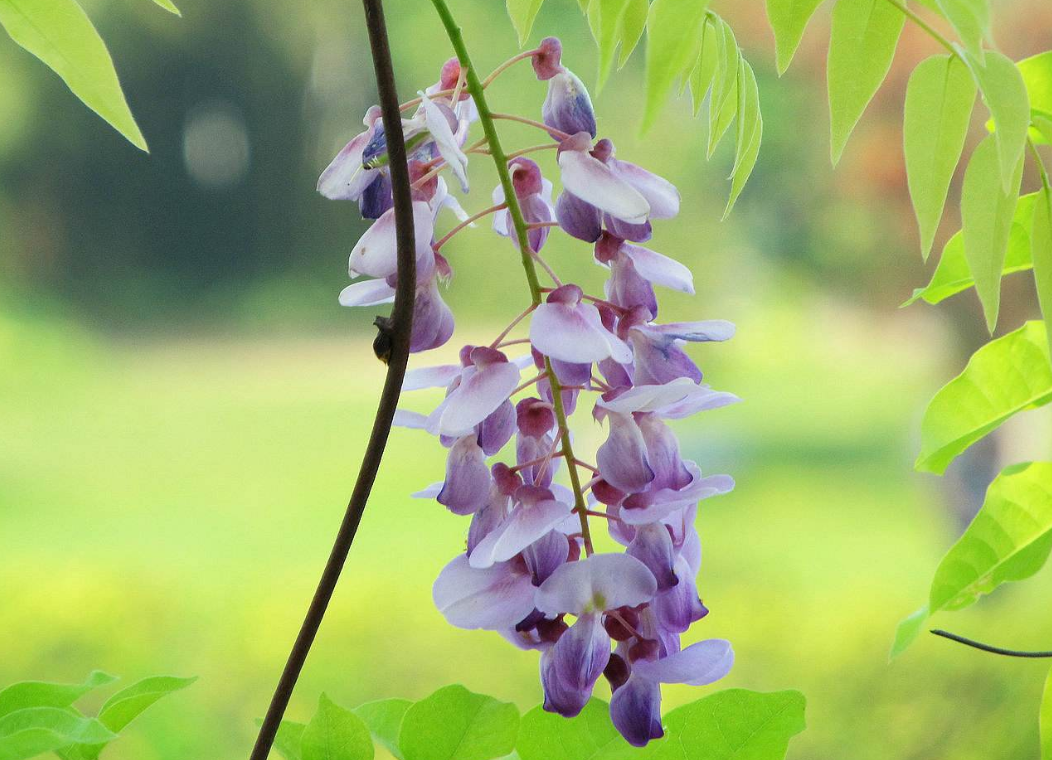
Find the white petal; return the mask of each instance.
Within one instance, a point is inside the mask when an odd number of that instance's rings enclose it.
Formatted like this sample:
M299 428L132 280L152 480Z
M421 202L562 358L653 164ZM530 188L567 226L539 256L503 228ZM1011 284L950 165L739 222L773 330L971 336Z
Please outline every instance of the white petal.
M459 555L442 570L433 587L433 600L438 609L452 625L463 628L497 630L512 628L534 610L534 588L528 574L514 572L506 563L483 569L470 568L466 555Z
M656 592L657 584L653 574L638 560L626 554L596 554L582 560L564 565L555 571L537 590L535 602L538 609L549 615L568 613L577 615L625 606L635 606L651 599Z
M503 522L480 542L471 553L469 562L472 567L487 567L497 562L507 561L547 534L565 519L570 510L569 506L558 501L546 500L530 506L518 504Z
M734 653L729 641L719 639L709 639L691 645L680 651L654 661L640 660L633 664L633 673L651 681L667 683L680 683L695 686L707 685L725 677L733 665Z
M443 111L422 92L420 94L427 128L435 142L440 154L449 166L460 183L463 192L467 193L469 189L466 170L468 159L461 149L455 136Z
M464 368L458 364L456 365L444 365L414 369L406 372L402 387L402 391L407 391L438 387L448 387L456 377L460 376Z
M646 199L628 183L621 179L605 164L583 151L563 150L558 159L564 188L577 197L619 219L634 224L641 224L646 221L650 212L650 206Z
M339 294L339 302L341 306L352 307L371 306L388 303L394 300L395 290L382 279L373 279L353 283L345 287Z
M540 304L532 315L530 326L530 339L533 346L540 352L554 359L573 363L586 364L612 358L621 363L631 362L632 354L629 346L612 334L603 326L598 310L590 304L580 303L574 306L557 302Z
M393 425L411 429L426 429L427 417L417 412L401 409L397 409L393 419Z
M355 137L340 151L320 176L317 187L318 192L327 198L335 200L358 200L362 193L374 179L379 169L365 169L363 165L363 151L373 137L374 129L369 129Z
M504 402L519 383L520 373L518 366L510 362L502 362L489 365L480 370L471 366L464 370L461 384L442 403L429 418L428 431L438 435L464 435L496 409Z
M694 294L693 278L690 270L678 261L648 249L627 243L623 243L622 249L632 261L638 274L645 279L655 284L689 294Z
M362 236L352 250L349 261L349 271L352 277L361 274L383 279L397 271L397 245L394 212L393 207L383 214ZM413 215L416 253L418 265L431 254L431 242L433 235L433 222L428 205L421 201L413 202Z

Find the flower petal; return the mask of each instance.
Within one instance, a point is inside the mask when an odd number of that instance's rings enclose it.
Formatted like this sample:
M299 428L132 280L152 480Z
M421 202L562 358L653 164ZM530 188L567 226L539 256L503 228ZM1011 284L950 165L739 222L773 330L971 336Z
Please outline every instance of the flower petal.
M602 233L601 214L596 207L567 191L563 191L557 199L555 207L555 216L562 230L573 237L586 242L592 243L599 239Z
M641 491L655 478L655 473L648 460L646 443L641 430L630 415L612 414L608 416L609 432L607 439L597 450L597 462L600 474L609 484L626 493L633 493Z
M718 639L710 639L695 643L678 652L654 661L641 660L633 665L634 673L652 681L664 683L679 683L695 686L707 685L723 678L731 669L734 659L734 653L729 641Z
M371 128L354 137L336 156L319 177L317 191L325 197L334 200L348 200L357 201L365 190L374 180L379 170L375 169L366 169L363 164L363 153L372 138L375 129Z
M577 615L625 606L635 606L651 599L656 592L657 584L653 575L638 559L622 554L605 553L593 555L585 559L561 566L536 590L536 607L549 615L568 613Z
M668 530L663 524L652 524L639 527L634 538L627 549L627 554L640 560L654 574L660 592L675 586L678 580L674 571L675 555L673 544Z
M380 278L394 274L397 270L397 245L394 209L390 209L381 216L362 236L352 250L349 261L349 272L353 278L359 274ZM433 255L431 251L431 241L433 234L433 224L430 210L427 204L421 201L413 202L413 216L416 252L418 265L425 264L421 269L426 269L427 259Z
M587 364L611 357L622 363L631 362L631 351L625 343L611 333L603 326L598 310L590 304L581 302L574 305L559 303L541 303L531 316L530 333L531 343L539 352L552 358L571 363Z
M420 91L421 103L427 128L434 140L440 154L457 178L464 193L469 191L467 172L468 158L463 152L446 115L440 107Z
M644 747L650 740L661 738L664 734L661 723L660 710L661 692L657 682L641 677L634 670L625 683L615 690L610 701L610 712L612 721L615 727L628 743L637 747Z
M442 402L429 419L428 431L436 435L464 435L506 401L519 383L520 373L518 366L510 362L497 362L481 368L469 367L464 370L461 384Z
M609 163L614 173L628 183L646 199L651 208L650 217L656 219L665 219L674 217L678 214L680 205L680 196L678 190L668 181L632 163L612 158Z
M518 504L512 510L509 516L477 545L471 554L469 560L472 567L488 567L494 563L507 561L547 534L569 514L571 507L558 501L552 500L544 500L532 505Z
M450 624L460 628L498 630L510 628L532 612L535 589L528 574L514 572L511 562L482 569L470 568L467 555L459 555L441 571L433 587L433 599L436 606Z
M564 188L582 200L609 214L632 224L641 224L646 221L650 212L650 205L643 196L630 185L616 175L607 165L583 151L563 150L558 158Z
M345 287L339 294L339 302L341 306L350 307L373 306L392 302L396 291L382 279L372 279L353 283Z
M597 133L594 111L586 88L579 78L567 69L560 67L560 71L548 79L548 91L542 107L542 119L547 126L571 135L584 131L594 138ZM553 139L559 139L556 135L552 135Z
M580 617L541 658L541 676L545 694L544 709L568 717L578 715L590 698L593 687L610 659L610 639L601 623L599 615L588 614Z
M446 468L446 476L442 490L437 497L437 501L445 506L454 514L463 515L474 513L488 501L491 482L490 470L485 461L485 455L476 440L476 436L472 434L459 438L448 453Z
M646 248L625 243L622 247L622 251L631 259L639 275L650 282L675 290L694 295L694 290L692 273L687 267L675 260Z

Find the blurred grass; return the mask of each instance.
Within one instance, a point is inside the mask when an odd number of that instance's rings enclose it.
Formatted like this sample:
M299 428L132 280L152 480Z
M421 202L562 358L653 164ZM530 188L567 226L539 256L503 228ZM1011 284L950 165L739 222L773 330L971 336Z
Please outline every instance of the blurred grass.
M0 424L5 445L0 464L1 683L24 678L74 679L97 666L133 679L159 671L202 676L198 685L158 707L109 752L114 759L235 758L245 754L338 523L372 415L381 370L361 341L336 339L105 341L59 325L10 319L0 323ZM926 639L889 667L885 657L895 622L920 603L935 562L957 530L939 510L936 480L909 473L911 416L944 367L925 351L925 325L912 316L876 323L851 306L829 303L806 316L790 304L769 304L746 318L735 341L698 352L712 384L740 392L747 402L680 425L685 450L709 472L731 471L740 483L734 494L704 503L698 523L706 550L699 587L713 612L691 635L730 637L739 657L725 685L768 690L799 687L808 695L808 730L793 744L792 758L1032 758L1038 743L1034 716L1043 677L1040 665L999 660ZM453 680L527 707L539 700L535 654L514 650L496 635L448 627L429 602L431 579L462 544L467 522L407 495L441 476L443 450L418 431L397 430L357 542L289 715L305 719L322 689L346 705L393 695L418 698ZM1020 646L1041 644L1050 621L1047 577L1005 592L950 622L964 631ZM668 688L666 707L698 697L705 689ZM467 342L500 329L475 323L460 336ZM584 417L581 438L586 448L596 445L598 433ZM407 402L420 409L435 401L426 395Z

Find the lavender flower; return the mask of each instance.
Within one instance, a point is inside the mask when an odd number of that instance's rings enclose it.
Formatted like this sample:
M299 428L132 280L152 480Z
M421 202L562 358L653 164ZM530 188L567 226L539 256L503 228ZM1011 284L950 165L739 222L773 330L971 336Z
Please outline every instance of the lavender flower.
M463 73L455 59L444 64L438 82L420 92L418 108L403 124L409 142L418 279L411 351L422 351L445 344L453 332L453 318L437 287L453 274L443 246L478 218L492 213L492 229L519 247L528 267L539 264L553 280L490 344L462 347L459 363L409 370L403 389L443 388L445 397L427 414L400 410L395 423L427 431L448 449L444 480L416 494L470 519L465 550L444 566L433 587L434 604L455 627L496 631L520 649L538 651L545 709L570 717L582 711L601 675L614 691L610 706L612 723L633 746L662 737L661 683L710 684L727 674L734 660L730 643L712 638L682 648L680 637L709 613L696 589L702 546L694 523L700 501L731 491L735 482L727 475L704 475L697 463L685 458L669 422L738 402L737 396L709 388L686 345L728 340L734 325L718 320L657 324L659 288L694 294L692 273L678 261L637 244L650 239L653 221L675 217L681 204L677 189L666 180L616 156L612 141L598 137L591 101L581 81L562 65L560 41L548 37L530 56L538 79L549 83L541 114L545 131L558 141L555 166L563 190L553 205L553 186L538 163L520 154L551 147L551 142L526 148L508 163L512 199L496 187L492 207L469 218L449 191L441 173L448 168L464 193L469 189L467 135L478 113L463 86ZM371 108L364 126L322 174L318 190L328 198L357 201L364 216L376 220L352 249L348 266L353 282L339 294L343 306L373 306L392 300L398 265L383 124ZM580 284L562 282L540 255L555 228L591 245L594 259L608 273L601 297L589 294ZM575 454L569 419L578 405L593 397L592 418L607 430L591 465ZM594 552L590 520L602 518L620 552ZM443 208L451 209L462 222L437 242L435 232ZM509 205L516 204L527 227L516 227ZM521 357L507 351L525 343ZM496 265L517 266L510 256Z

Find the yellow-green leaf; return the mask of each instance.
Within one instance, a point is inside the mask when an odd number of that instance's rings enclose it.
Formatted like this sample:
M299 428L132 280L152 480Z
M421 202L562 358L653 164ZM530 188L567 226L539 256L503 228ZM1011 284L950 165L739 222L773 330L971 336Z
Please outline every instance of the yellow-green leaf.
M1011 60L999 52L990 50L985 54L985 62L981 62L967 52L963 52L962 57L973 73L993 121L1002 188L1007 191L1012 187L1019 163L1022 158L1030 120L1030 109L1026 86L1020 71Z
M921 299L930 304L936 304L975 285L965 257L963 235L959 230L944 246L936 270L927 286L916 289L911 298L902 305L907 306ZM1031 252L1031 232L1036 193L1020 197L1014 214L1002 276L1032 269L1033 263Z
M713 81L709 104L709 133L707 155L710 159L719 142L732 122L735 115L738 95L738 80L741 56L733 31L728 24L720 19L719 24L718 49L716 71Z
M926 261L942 217L949 186L963 149L976 94L976 86L967 67L956 56L938 55L927 59L917 66L910 78L906 94L904 114L904 148L909 190L920 231L922 256Z
M1000 305L1000 285L1023 169L1022 154L1017 162L1012 184L1007 191L1001 186L997 145L991 135L985 139L974 151L965 174L961 203L962 224L965 255L982 305L988 328L992 334L996 324Z
M677 79L683 76L688 76L696 61L702 37L709 0L656 0L650 7L647 26L646 70L647 92L643 129L648 129L653 123Z
M943 558L934 574L927 606L902 622L892 654L900 652L914 639L928 617L938 612L959 610L967 607L1005 582L1019 581L1033 576L1046 562L1052 546L1052 463L1037 462L1014 465L1003 470L989 486L982 507L964 533Z
M599 48L599 68L597 90L601 90L604 85L612 67L624 27L623 20L629 4L628 0L593 0L589 7L589 21Z
M718 58L720 52L719 37L722 33L712 22L705 22L702 44L697 63L690 76L690 84L693 106L693 114L697 117L706 95L713 83L717 68Z
M75 0L0 0L0 22L13 40L46 64L62 78L75 95L140 149L148 150L146 143L128 107L109 53L90 20Z
M849 137L873 96L884 80L890 68L905 19L900 10L886 0L838 0L833 12L827 67L828 91L831 119L831 156L834 165L838 162Z
M808 22L823 0L767 0L766 5L767 16L775 37L777 67L779 76L786 71L801 41Z
M629 0L628 5L622 18L622 26L620 34L620 51L618 59L618 69L622 68L627 62L640 41L645 30L649 9L649 0Z
M724 213L724 219L728 216L752 172L756 162L762 137L763 126L756 77L751 65L742 58L739 73L739 92L737 114L738 125L735 163L731 175L732 186L727 206Z
M506 8L517 34L520 47L524 45L531 33L536 18L543 4L543 0L506 0Z
M915 464L916 470L941 474L960 453L992 431L1018 412L1042 406L1052 401L1052 368L1049 363L1049 349L1044 323L1030 320L1020 328L986 344L973 354L963 372L938 391L926 409L921 426L921 452Z
M945 17L951 24L969 53L981 61L984 57L982 46L983 38L989 35L990 25L990 15L989 0L937 0L937 4Z
M1031 236L1031 248L1036 288L1048 335L1052 337L1052 190L1046 185L1037 195L1033 216L1033 222Z
M374 756L374 749L369 730L360 717L332 702L326 695L321 694L317 712L305 728L301 736L301 760L371 760Z
M1020 61L1017 64L1025 84L1031 109L1031 116L1034 126L1030 131L1030 136L1036 143L1045 144L1052 142L1052 51L1048 51Z

